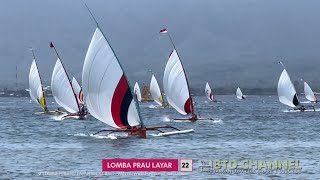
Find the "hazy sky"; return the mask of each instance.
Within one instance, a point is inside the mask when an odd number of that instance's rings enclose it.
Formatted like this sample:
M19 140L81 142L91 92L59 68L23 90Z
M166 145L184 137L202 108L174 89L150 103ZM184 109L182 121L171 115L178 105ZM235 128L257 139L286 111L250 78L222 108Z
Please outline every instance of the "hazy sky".
M204 87L206 81L210 82L212 87L276 87L282 69L276 62L282 57L292 80L298 80L303 77L314 89L318 89L320 82L319 76L320 68L320 20L320 1L316 0L302 1L298 0L145 0L87 0L86 2L93 12L127 73L132 86L136 80L141 84L151 81L148 69L154 70L162 88L162 78L165 65L169 54L172 48L168 38L158 33L161 28L166 27L171 34L184 64L191 87ZM81 0L0 0L0 77L1 87L9 85L13 86L15 82L15 65L18 64L18 82L27 86L29 69L33 57L27 48L32 45L35 50L42 79L49 85L52 71L57 58L53 50L49 48L49 42L53 41L70 75L74 75L81 83L81 74L83 63L87 49L96 26L86 9Z

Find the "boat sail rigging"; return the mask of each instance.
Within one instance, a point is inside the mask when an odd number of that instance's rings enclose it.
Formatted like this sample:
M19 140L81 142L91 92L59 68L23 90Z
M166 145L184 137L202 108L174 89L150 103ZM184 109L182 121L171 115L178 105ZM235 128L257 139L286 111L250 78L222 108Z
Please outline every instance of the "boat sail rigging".
M166 33L171 41L173 48L165 68L163 80L164 92L165 92L168 103L180 113L180 114L185 115L191 113L191 117L187 119L193 122L197 121L199 119L195 113L192 98L190 93L188 81L185 72L183 65L179 56L176 49L172 39L169 33L166 29L162 29L159 33ZM179 119L180 120L184 120L183 118Z
M80 111L80 107L77 96L72 85L72 84L59 56L52 42L51 42L49 47L54 48L54 49L58 57L52 75L51 83L51 87L52 93L56 102L67 111L73 116L75 113L79 113Z
M88 109L92 116L110 126L116 128L116 130L103 130L96 133L105 132L113 133L116 132L125 132L129 134L145 138L147 131L157 131L164 132L158 129L161 128L174 128L170 126L145 127L141 116L137 99L133 92L118 58L111 46L106 37L102 32L96 20L87 5L85 4L89 12L95 21L97 26L91 41L85 58L82 75L82 82L85 100ZM178 130L177 133L187 133L182 131ZM187 132L191 132L194 130L190 130ZM171 134L174 132L168 132Z
M41 79L39 71L37 66L36 59L33 49L31 47L31 49L33 56L33 60L30 68L29 77L29 91L30 97L40 105L45 112L48 112L48 109L46 103L45 94L43 88Z
M300 105L300 102L298 97L294 86L283 64L281 63L283 62L279 62L283 67L284 68L279 79L278 84L277 92L278 92L279 101L284 104L294 108Z
M206 97L207 97L209 101L214 101L214 97L212 93L212 91L208 82L207 82L205 87L205 91Z

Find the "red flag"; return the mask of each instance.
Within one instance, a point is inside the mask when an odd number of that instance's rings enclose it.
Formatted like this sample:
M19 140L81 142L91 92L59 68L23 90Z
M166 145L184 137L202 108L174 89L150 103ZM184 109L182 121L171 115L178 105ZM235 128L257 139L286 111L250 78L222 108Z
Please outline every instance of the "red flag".
M164 29L161 29L159 33L167 33L167 31L164 27Z
M50 48L53 48L54 46L52 42L50 42Z

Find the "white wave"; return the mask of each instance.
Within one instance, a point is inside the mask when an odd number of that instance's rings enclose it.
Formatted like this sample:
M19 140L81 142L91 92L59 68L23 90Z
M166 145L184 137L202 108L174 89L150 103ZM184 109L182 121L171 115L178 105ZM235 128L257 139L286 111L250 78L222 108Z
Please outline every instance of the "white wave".
M171 122L172 120L167 116L163 116L162 118L161 116L161 121L166 122Z

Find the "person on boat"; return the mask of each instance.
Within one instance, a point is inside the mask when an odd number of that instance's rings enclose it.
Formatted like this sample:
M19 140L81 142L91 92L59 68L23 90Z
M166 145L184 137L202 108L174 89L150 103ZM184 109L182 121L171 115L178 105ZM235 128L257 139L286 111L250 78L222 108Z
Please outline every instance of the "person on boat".
M301 111L299 112L303 112L307 109L302 105L297 109Z

